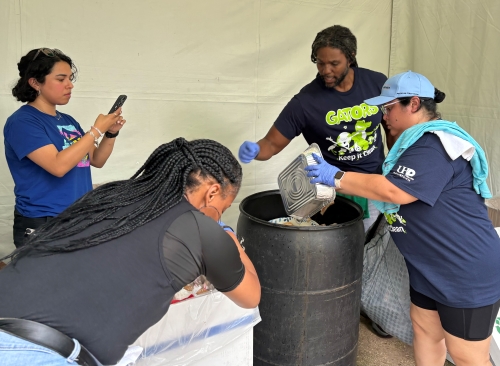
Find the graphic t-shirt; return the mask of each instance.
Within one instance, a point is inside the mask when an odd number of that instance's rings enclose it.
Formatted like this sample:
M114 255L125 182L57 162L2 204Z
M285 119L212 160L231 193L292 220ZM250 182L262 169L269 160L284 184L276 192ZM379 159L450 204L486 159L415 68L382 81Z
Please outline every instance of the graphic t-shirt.
M460 157L452 161L443 147L439 137L432 133L426 133L413 145L406 150L386 177L395 185L419 200L402 206L396 214L386 214L391 235L406 261L412 287L417 291L445 305L460 308L469 308L491 305L500 299L500 287L498 283L498 266L500 262L500 239L488 217L484 199L474 191L471 163Z
M326 161L342 170L369 173L374 173L379 167L383 161L384 157L383 145L380 131L382 118L382 114L378 106L368 106L363 100L380 95L382 87L387 79L385 75L367 69L354 67L354 84L348 92L340 92L332 88L327 88L319 75L296 95L292 99L282 111L274 125L282 135L291 140L302 133L308 144L317 143L320 147Z
M4 127L4 138L6 159L15 184L14 192L16 197L15 207L20 214L27 217L33 217L56 216L92 188L89 156L87 155L70 171L60 178L51 174L29 159L27 155L41 147L52 144L60 151L64 150L76 142L83 136L84 132L76 120L66 114L58 112L58 116L52 116L41 112L32 106L24 105L9 117Z

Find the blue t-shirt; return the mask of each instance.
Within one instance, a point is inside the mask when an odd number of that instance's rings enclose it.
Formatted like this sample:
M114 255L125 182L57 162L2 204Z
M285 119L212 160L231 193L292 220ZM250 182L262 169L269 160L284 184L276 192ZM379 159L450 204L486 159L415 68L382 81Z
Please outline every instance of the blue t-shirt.
M60 118L43 113L31 106L25 104L9 117L4 127L4 138L6 159L15 184L14 192L16 199L15 209L23 216L30 217L56 216L83 195L92 189L89 155L84 157L77 166L60 178L51 174L27 158L28 154L44 146L52 144L61 151L75 143L83 136L84 132L76 120L66 114L57 112Z
M445 305L460 308L471 308L491 305L500 299L500 291L498 269L500 261L500 239L488 217L484 199L474 191L471 163L461 157L451 161L438 136L432 133L426 133L403 153L387 177L390 182L419 200L402 206L396 214L385 214L392 237L405 258L409 273L411 286L417 291Z
M319 75L296 95L292 99L282 111L274 125L282 135L291 140L302 133L308 144L317 143L326 161L344 171L351 171L367 173L375 173L384 160L383 144L380 131L382 118L382 114L377 106L370 106L364 103L365 99L380 95L383 85L387 79L385 75L367 69L354 67L354 84L348 92L340 92L332 88L327 88Z

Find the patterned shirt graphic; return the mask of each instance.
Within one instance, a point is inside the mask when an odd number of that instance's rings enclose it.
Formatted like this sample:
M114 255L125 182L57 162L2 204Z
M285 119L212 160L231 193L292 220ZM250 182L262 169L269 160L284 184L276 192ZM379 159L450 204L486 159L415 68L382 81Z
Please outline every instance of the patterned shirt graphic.
M82 133L73 125L67 125L65 126L57 126L61 135L65 138L64 143L61 150L63 150L69 147L81 139ZM90 167L90 162L88 154L78 163L77 167Z
M327 150L338 156L338 160L344 160L343 155L354 153L359 153L354 155L356 160L358 160L371 154L376 147L370 148L377 140L377 130L380 126L378 123L376 128L368 132L367 131L373 123L360 118L366 118L378 114L379 108L375 106L369 106L363 102L362 104L352 107L341 109L337 111L329 111L326 116L326 123L330 125L338 125L342 123L346 123L355 122L354 127L354 131L350 133L345 131L340 133L335 141L331 136L325 139L333 143ZM345 160L351 160L350 158Z

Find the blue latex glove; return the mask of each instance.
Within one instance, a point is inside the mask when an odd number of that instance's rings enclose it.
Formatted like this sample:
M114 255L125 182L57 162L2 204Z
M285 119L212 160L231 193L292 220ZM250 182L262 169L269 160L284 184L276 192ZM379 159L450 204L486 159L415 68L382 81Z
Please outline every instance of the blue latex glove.
M320 183L335 187L335 181L334 177L336 173L341 170L336 167L327 163L323 158L318 155L313 153L312 155L318 164L314 165L306 166L304 169L308 172L307 175L309 177L316 177L309 182L314 183Z
M233 229L229 226L224 223L225 222L219 221L218 222L218 223L224 231L226 231L230 232L235 233Z
M238 155L239 159L242 163L248 163L250 162L259 154L260 150L260 146L256 143L248 141L246 141L240 146Z

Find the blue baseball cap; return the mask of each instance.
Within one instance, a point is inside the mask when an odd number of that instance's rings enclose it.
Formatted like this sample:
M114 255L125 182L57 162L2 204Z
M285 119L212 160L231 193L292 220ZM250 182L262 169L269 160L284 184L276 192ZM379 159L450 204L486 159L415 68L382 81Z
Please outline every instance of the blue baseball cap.
M380 96L368 99L363 102L369 105L381 105L389 102L395 99L416 96L423 98L434 98L435 94L435 88L425 76L411 71L407 71L396 75L388 79L382 87L382 92Z

